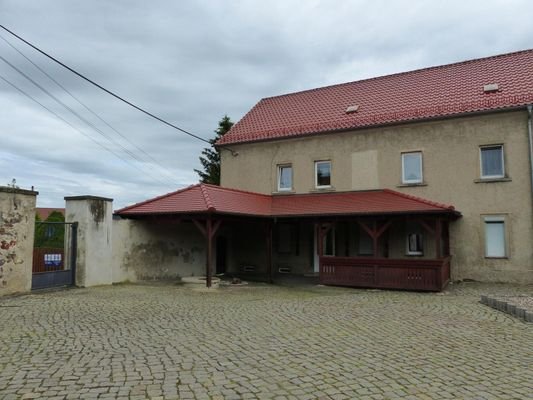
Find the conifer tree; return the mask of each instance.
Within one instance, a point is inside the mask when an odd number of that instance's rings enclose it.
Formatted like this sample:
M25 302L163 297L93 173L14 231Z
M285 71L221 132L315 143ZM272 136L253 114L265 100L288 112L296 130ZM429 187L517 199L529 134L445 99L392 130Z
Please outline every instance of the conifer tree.
M198 174L200 178L200 182L216 185L220 185L220 155L219 150L214 147L214 144L225 134L230 130L233 125L233 123L226 114L218 123L218 128L214 131L217 135L212 139L210 139L211 147L206 148L202 151L202 155L199 158L203 168L203 171L196 169L195 170Z

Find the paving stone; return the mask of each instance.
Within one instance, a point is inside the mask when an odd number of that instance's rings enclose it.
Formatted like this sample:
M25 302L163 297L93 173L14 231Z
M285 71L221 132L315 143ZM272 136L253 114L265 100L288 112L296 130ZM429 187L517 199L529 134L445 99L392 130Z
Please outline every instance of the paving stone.
M527 399L533 389L533 325L507 316L478 302L482 293L491 293L503 295L533 294L532 286L467 284L453 285L443 294L378 291L324 287L281 287L251 284L245 287L221 289L210 293L197 292L174 285L154 283L56 291L0 299L0 400L27 398L101 399L329 399L507 399Z

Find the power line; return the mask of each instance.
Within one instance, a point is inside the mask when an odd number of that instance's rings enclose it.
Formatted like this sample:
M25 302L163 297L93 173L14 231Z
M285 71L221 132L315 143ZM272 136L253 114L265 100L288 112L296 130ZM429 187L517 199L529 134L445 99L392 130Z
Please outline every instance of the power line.
M13 69L41 90L59 104L65 108L73 114L79 119L112 143L117 146L123 149L125 153L137 161L143 164L143 160L138 158L137 156L112 138L111 138L104 132L97 127L59 99L45 88L31 78L7 60L2 56L0 56L0 60L9 65Z
M14 50L27 60L30 63L43 74L56 84L59 87L64 90L67 94L81 105L93 115L116 133L139 151L145 155L154 163L164 170L169 177L173 177L173 174L169 171L163 166L153 157L144 150L138 146L121 133L84 103L73 94L65 87L38 65L34 62L21 51L1 35L0 34L0 39L1 39Z
M75 126L55 112L43 104L11 82L4 77L5 76L0 75L0 79L34 102L36 103L60 120L87 138L115 156L124 162L129 164L140 171L146 174L146 172L141 169L136 165L123 158L117 153L107 147L80 129ZM159 181L159 183L166 185L166 183L160 180L156 177L150 175L150 177L154 179Z
M52 56L26 40L1 24L0 28L1 28L26 44L69 71L112 96L130 106L158 121L167 125L185 134L211 145L209 141L169 122L138 106L99 84L72 68Z

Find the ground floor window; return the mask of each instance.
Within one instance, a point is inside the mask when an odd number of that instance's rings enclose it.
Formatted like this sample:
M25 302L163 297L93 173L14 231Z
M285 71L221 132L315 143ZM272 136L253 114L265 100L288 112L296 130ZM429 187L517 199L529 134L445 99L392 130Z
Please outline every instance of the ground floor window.
M408 233L407 236L407 254L410 255L423 255L423 235L420 233Z
M488 258L503 258L507 256L506 249L505 226L505 218L502 216L484 216L485 234L485 256Z
M365 256L372 255L374 254L373 247L373 240L367 232L366 232L362 229L360 229L359 233L358 254L359 255Z

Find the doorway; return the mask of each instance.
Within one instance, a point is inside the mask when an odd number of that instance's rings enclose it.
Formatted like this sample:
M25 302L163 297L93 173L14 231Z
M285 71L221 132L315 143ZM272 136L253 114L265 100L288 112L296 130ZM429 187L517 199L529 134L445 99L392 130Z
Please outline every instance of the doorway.
M227 265L227 239L223 236L219 236L216 241L216 274L222 274L226 273Z

